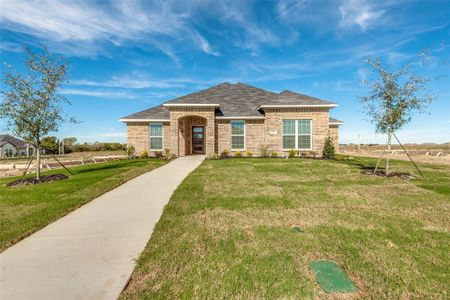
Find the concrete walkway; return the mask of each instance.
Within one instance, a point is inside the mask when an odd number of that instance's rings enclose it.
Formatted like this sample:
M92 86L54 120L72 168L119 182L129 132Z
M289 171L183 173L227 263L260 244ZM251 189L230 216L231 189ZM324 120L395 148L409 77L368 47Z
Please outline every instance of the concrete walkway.
M159 168L138 177L103 195L9 248L0 254L0 299L116 299L126 284L135 266L135 261L144 249L152 233L154 226L160 218L164 207L168 202L172 193L185 177L203 161L204 156L190 156L177 159Z

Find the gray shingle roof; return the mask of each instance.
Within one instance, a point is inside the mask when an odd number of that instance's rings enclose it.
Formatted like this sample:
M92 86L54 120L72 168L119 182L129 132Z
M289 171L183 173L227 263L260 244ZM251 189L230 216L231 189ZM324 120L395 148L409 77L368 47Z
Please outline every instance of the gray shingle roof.
M279 94L241 83L232 84L228 83L223 83L216 86L190 94L169 101L164 104L219 104L220 106L216 111L216 116L233 117L241 117L248 116L252 117L263 116L263 112L257 109L262 105L329 105L334 103L320 99L289 91L284 91ZM169 119L169 110L165 107L161 105L124 117L124 119Z
M0 145L5 145L3 144L9 143L13 145L18 148L24 148L26 147L26 143L25 142L10 135L6 134L2 134L1 136L0 134Z
M344 122L340 120L330 117L329 119L329 123L342 123L343 125Z

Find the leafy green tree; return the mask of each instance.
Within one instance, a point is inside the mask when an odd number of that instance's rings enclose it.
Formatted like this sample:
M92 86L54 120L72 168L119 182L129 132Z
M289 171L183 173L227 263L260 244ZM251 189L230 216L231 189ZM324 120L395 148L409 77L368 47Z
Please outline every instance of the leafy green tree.
M426 85L432 80L425 77L420 77L414 73L413 66L420 64L409 64L404 66L397 71L392 71L381 63L380 59L367 59L367 63L373 68L373 76L363 82L369 87L369 94L360 98L360 100L365 107L365 111L369 116L374 124L378 133L387 134L388 154L386 162L386 174L389 174L389 163L391 152L392 138L392 134L411 121L413 115L418 112L423 112L427 105L437 97L430 92Z
M36 153L37 162L36 167L36 179L40 180L41 147L42 137L58 130L64 121L76 122L73 118L69 118L64 114L63 107L64 102L70 104L66 98L58 93L62 85L66 81L67 71L67 64L63 57L50 53L46 49L41 53L35 53L25 47L26 56L25 63L26 71L22 74L14 70L9 65L3 81L8 90L1 90L3 101L0 105L0 118L7 118L7 126L14 134L34 144L37 150Z
M75 144L76 144L78 138L74 137L63 138L64 153L69 153L73 152Z
M41 147L47 152L54 154L58 153L59 147L59 140L54 136L46 136L48 137L43 137L41 140Z

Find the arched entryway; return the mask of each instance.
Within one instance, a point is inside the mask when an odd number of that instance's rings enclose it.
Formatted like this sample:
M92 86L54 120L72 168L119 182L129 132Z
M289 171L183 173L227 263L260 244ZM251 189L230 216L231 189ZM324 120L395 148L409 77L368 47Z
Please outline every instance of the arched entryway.
M189 155L202 154L206 154L207 128L207 119L203 117L194 115L188 115L178 119L179 138L178 143L180 156Z

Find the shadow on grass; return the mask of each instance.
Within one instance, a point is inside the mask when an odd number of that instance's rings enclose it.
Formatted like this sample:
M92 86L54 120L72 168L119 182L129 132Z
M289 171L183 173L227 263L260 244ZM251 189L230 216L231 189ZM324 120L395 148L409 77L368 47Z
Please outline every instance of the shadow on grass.
M77 170L72 170L71 169L72 173L77 174L87 173L95 171L108 170L116 169L120 168L124 168L125 166L121 164L117 164L113 165L95 166L87 169Z
M375 164L372 162L366 162L347 160L335 160L335 162L345 164L359 169L363 171L367 171L369 170L373 171L375 168ZM382 169L383 169L381 165L379 168Z

